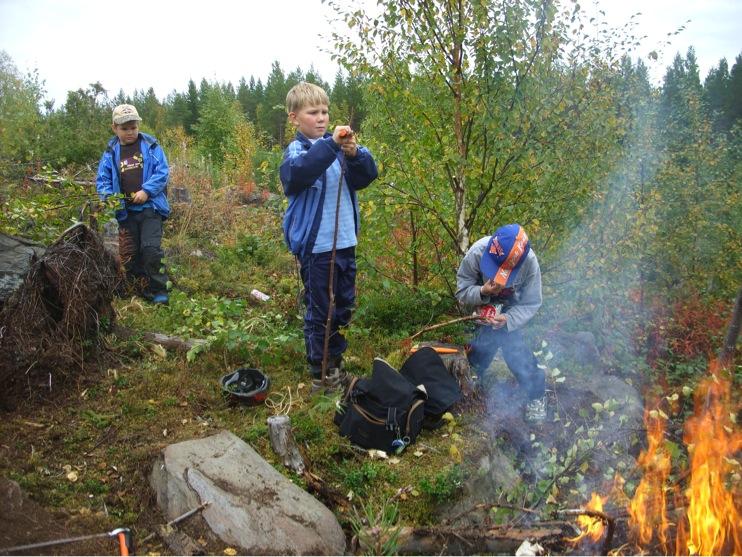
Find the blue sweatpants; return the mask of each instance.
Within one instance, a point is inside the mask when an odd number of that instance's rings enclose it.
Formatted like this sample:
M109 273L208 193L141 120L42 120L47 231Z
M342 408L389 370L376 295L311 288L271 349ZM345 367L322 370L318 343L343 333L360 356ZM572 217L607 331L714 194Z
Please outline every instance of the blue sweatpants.
M304 320L304 332L307 361L314 366L322 364L326 323L330 304L329 291L329 278L331 251L314 254L308 254L301 258L301 276L304 287L304 299L306 306L306 312ZM335 302L335 307L330 330L328 357L333 358L341 355L347 349L347 342L338 329L349 324L355 301L355 286L356 270L355 247L336 250L333 287Z
M472 348L468 357L471 365L477 374L481 374L487 370L496 354L498 348L502 348L503 357L509 369L516 378L521 388L529 399L542 398L545 392L545 373L537 367L537 360L526 343L521 330L508 332L506 327L495 329L487 325L478 325L471 344Z

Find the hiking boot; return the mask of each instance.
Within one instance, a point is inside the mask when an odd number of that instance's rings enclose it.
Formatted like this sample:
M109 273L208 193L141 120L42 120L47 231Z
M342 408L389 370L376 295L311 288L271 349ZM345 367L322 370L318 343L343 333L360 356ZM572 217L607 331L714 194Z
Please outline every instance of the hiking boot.
M344 390L349 382L349 378L346 372L339 368L329 368L324 383L324 385L320 377L312 379L310 395L322 390L326 394Z
M527 402L525 408L525 421L534 424L542 424L546 420L547 410L547 402L545 396L539 398L533 399Z

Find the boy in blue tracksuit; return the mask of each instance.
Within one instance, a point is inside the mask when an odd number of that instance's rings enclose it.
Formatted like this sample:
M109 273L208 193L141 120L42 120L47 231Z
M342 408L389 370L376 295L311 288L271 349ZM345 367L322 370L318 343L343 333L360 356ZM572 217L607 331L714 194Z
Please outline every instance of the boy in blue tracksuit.
M329 276L333 245L336 249L333 284L335 306L332 318L328 354L328 370L325 386L336 387L343 383L342 358L348 344L339 329L349 323L355 299L355 282L356 270L355 249L359 227L359 210L356 192L368 186L379 174L370 151L357 144L350 126L336 126L332 134L327 132L329 99L324 89L304 81L291 88L285 100L290 122L297 127L296 139L286 148L280 168L280 177L289 202L283 221L284 238L291 251L299 259L305 294L306 312L304 322L305 348L314 387L319 389L326 323L330 304L329 289ZM340 201L338 206L338 188L340 188Z
M139 132L140 117L134 105L123 104L114 108L112 118L112 129L115 135L110 141L100 160L96 182L97 191L102 201L114 194L122 194L121 207L116 213L119 226L119 254L127 276L127 280L137 286L143 297L155 303L168 304L167 283L168 279L162 268L162 248L163 220L169 216L170 209L166 196L166 188L169 172L166 156L154 137Z

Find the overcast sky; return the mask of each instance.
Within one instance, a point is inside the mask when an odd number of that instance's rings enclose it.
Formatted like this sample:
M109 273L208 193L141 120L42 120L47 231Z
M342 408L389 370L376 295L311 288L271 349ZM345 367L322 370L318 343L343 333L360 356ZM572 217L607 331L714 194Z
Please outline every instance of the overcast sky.
M328 6L317 0L199 0L128 0L121 2L82 0L0 0L0 50L6 51L21 71L37 70L44 81L48 98L55 98L58 106L64 102L67 91L85 87L98 80L113 97L121 88L127 93L152 87L161 99L174 90L185 91L189 80L230 81L236 86L240 78L253 76L265 80L275 59L287 73L298 67L305 71L313 65L326 81L332 82L338 67L331 60L321 38L329 35ZM731 66L742 49L742 0L598 0L612 25L624 24L634 12L641 11L639 33L649 35L639 53L644 59L673 31L690 20L685 29L660 51L661 56L652 70L653 78L659 80L676 52L685 53L689 45L695 46L702 78L724 56Z

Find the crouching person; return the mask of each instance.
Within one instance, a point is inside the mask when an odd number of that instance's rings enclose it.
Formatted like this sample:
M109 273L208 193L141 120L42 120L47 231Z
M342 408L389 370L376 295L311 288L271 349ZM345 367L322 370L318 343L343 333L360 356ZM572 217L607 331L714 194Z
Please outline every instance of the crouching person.
M499 348L509 369L516 378L526 400L525 419L536 424L546 419L545 374L537 365L537 360L523 338L522 329L537 312L542 303L542 291L540 267L524 229L518 223L499 227L492 235L481 238L472 245L462 260L457 273L457 289L456 296L460 303L482 315L482 319L477 325L468 361L480 377L489 367ZM491 306L501 305L501 311L491 315Z

